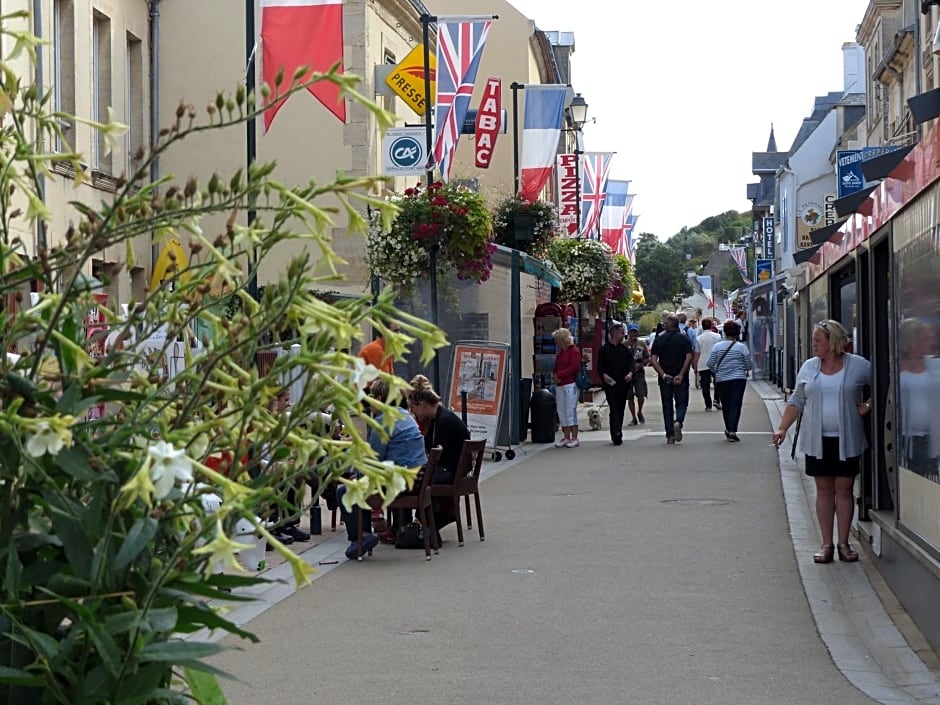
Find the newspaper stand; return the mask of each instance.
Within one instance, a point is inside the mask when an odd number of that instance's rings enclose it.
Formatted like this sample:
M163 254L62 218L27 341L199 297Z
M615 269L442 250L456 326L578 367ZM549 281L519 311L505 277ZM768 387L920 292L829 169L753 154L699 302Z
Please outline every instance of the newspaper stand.
M492 450L492 461L500 461L504 455L510 461L516 456L508 433L510 420L508 411L512 408L513 382L510 370L510 345L499 342L465 340L454 343L450 379L445 405L464 417L472 438L487 438L487 448ZM505 453L500 450L505 445Z

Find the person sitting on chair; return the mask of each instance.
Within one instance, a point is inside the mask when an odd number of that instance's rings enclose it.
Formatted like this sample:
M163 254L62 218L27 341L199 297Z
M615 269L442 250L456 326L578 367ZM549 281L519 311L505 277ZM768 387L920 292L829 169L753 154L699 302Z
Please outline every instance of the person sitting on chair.
M441 446L442 450L436 473L431 482L437 484L453 484L464 441L470 439L470 433L460 416L442 406L440 396L432 389L423 387L413 390L410 396L411 411L425 428L425 447L427 451L436 446ZM454 508L448 499L435 500L435 520L438 530L456 520Z
M427 462L424 440L414 418L404 410L396 421L386 437L370 428L368 436L369 442L379 461L389 461L400 467L409 468L422 468ZM371 509L361 509L348 513L341 501L347 489L345 484L341 484L337 489L337 497L350 544L346 551L346 556L352 561L360 556L358 542L358 522L363 520L362 552L369 552L379 543L379 539L371 531ZM374 380L369 395L381 402L396 404L399 400L389 400L389 385L385 380ZM378 412L375 419L381 426L383 422L384 412ZM415 486L420 482L416 478Z

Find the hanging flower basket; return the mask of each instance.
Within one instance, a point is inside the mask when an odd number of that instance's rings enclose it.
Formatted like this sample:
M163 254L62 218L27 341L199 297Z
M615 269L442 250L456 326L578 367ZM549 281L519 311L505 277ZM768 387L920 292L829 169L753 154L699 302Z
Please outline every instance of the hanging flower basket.
M563 297L569 301L587 301L599 307L604 305L607 293L610 289L615 275L615 266L613 254L609 246L599 240L556 238L550 243L548 257L561 274Z
M528 202L516 196L511 196L502 200L493 211L492 220L497 243L520 250L539 258L545 258L550 241L559 234L559 227L556 207L543 201Z
M635 279L632 266L628 258L619 254L614 254L614 277L606 297L608 301L616 311L625 311L633 306L633 292L635 288Z
M460 280L482 283L488 279L493 267L492 255L495 251L492 223L484 201L480 194L452 183L436 182L426 189L420 185L406 190L403 196L393 199L400 211L388 229L383 228L380 216L373 217L367 238L367 261L372 274L402 291L411 291L417 278L428 277L431 250L437 247L439 272L445 275L452 271Z

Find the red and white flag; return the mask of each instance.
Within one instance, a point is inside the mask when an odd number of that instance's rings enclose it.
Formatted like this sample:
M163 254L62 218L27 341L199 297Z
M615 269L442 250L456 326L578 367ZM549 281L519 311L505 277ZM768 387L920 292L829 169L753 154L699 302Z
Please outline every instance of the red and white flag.
M294 74L298 68L308 66L311 71L326 72L335 64L343 62L343 0L260 0L261 11L262 65L262 80L272 89L271 97L264 113L264 128L267 133L277 113L286 100L282 95L289 90ZM324 79L307 88L322 104L342 121L346 122L346 107L338 86ZM275 89L275 80L279 71L283 71L284 78L280 87ZM309 80L309 72L301 78L300 82Z
M558 149L559 138L563 119L565 98L569 87L565 85L525 85L525 109L523 131L520 196L530 203L536 200L549 177Z

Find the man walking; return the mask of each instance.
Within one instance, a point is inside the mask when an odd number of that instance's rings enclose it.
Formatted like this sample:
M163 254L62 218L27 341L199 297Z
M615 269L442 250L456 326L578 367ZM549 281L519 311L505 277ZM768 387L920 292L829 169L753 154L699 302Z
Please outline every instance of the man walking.
M632 418L629 426L635 426L639 423L645 423L645 418L643 414L643 409L648 393L648 389L645 374L645 370L650 358L650 351L645 341L639 338L639 326L632 322L628 327L628 340L626 346L627 351L632 363L632 373L628 379L626 396Z
M688 406L689 394L688 372L692 362L693 354L691 341L687 335L679 330L679 319L674 315L670 315L666 320L664 333L654 340L651 355L652 365L658 374L667 444L674 444L682 441L682 428Z
M612 324L609 330L609 340L601 348L598 355L598 373L601 378L609 410L610 437L614 445L622 445L622 430L627 394L627 389L632 370L632 361L626 348L623 344L624 336L624 327L622 323L617 322Z
M706 411L710 411L713 405L712 401L711 388L713 374L707 365L709 355L714 345L721 340L721 336L712 329L713 324L711 319L702 319L702 332L698 335L699 351L694 356L694 363L698 371L699 380ZM715 406L720 409L720 402L716 385L714 398Z

